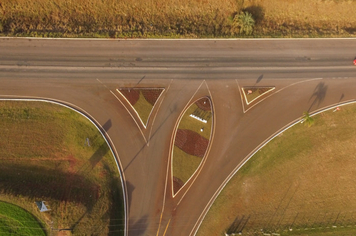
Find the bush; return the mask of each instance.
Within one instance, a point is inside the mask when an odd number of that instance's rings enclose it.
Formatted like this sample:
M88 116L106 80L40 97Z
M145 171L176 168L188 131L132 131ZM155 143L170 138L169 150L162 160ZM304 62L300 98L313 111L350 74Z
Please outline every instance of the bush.
M237 28L239 28L239 32L240 34L251 35L253 31L253 29L255 25L255 21L252 16L252 14L248 12L242 12L236 15L235 16L233 20L233 26Z

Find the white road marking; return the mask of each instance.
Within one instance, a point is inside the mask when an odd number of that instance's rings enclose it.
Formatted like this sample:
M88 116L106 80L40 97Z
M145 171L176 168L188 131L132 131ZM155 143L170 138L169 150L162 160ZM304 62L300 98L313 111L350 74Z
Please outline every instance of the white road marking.
M140 126L139 125L136 120L131 113L127 108L122 102L116 95L115 93L110 90L110 91L116 99L120 102L130 115L136 124L140 131L146 143L147 143L147 141L142 131ZM125 99L127 100L126 97ZM130 104L129 101L128 103ZM137 113L136 110L135 112Z

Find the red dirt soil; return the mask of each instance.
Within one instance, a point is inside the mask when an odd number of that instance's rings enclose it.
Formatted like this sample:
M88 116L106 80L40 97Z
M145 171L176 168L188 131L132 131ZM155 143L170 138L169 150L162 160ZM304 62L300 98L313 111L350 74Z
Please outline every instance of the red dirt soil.
M119 89L119 90L122 94L129 102L133 107L139 99L140 90L139 92L139 90L131 89Z
M208 146L209 142L209 140L203 137L197 133L193 131L185 129L178 129L176 134L175 141L175 145L183 151L190 155L191 155L203 158Z
M180 188L181 189L183 187L184 183L182 180L174 176L173 177L173 189L174 193L178 192Z
M211 104L209 98L205 97L203 98L202 98L195 102L196 105L201 109L205 111L211 111Z
M141 91L143 95L147 102L149 102L153 107L159 97L163 90L164 89L142 89Z

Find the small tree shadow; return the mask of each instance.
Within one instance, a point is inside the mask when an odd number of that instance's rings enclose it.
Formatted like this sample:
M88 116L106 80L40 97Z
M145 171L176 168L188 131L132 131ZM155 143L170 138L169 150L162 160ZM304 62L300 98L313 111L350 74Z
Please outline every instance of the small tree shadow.
M318 108L325 98L328 87L324 82L320 82L316 87L314 90L314 91L309 100L309 103L312 99L313 101L311 105L308 110L308 113L315 104L317 107Z
M129 208L130 208L132 199L132 194L135 189L135 186L128 181L126 181L127 192L128 200L127 198Z
M110 118L102 127L106 133L107 131L108 133L108 130L112 127L112 123Z
M256 25L257 24L261 23L264 19L265 15L265 12L263 7L259 5L252 5L254 6L250 6L244 9L243 11L251 13L252 16L255 21Z
M137 236L146 235L145 233L147 229L147 222L148 216L146 215L142 217L132 225L129 226L129 232L132 232L132 236L133 235Z
M261 80L262 80L264 75L262 73L258 78L256 82L257 85Z

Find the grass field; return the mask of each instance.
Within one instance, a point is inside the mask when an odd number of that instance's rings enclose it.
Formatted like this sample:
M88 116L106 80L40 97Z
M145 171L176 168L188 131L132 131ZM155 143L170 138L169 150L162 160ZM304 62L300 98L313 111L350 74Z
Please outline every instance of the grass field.
M33 215L17 206L4 202L0 201L0 235L30 235L37 236L46 235L42 226Z
M146 126L150 115L153 108L153 107L144 97L141 91L140 90L139 98L138 100L133 107L135 107L134 108L138 114L143 124Z
M71 229L67 233L82 235L123 235L124 221L123 203L120 177L115 162L107 145L100 133L88 120L72 110L53 104L41 102L18 102L0 101L0 200L20 206L36 216L44 225L49 233L49 228L53 226L52 234L58 233L58 229ZM46 213L40 213L34 202L44 200L51 210Z
M256 23L255 29L252 37L321 37L354 36L356 32L356 20L354 16L356 9L356 0L222 0L218 1L210 0L121 0L82 0L78 1L62 0L2 0L0 4L0 34L7 35L17 35L55 37L165 37L172 38L187 37L191 38L200 37L244 37L239 34L239 29L233 26L232 20L236 14L243 10L252 13Z
M342 106L339 112L328 111L316 116L314 125L309 128L301 123L296 125L274 139L252 157L230 181L214 203L206 217L197 235L222 235L226 232L242 232L242 235L260 235L264 233L277 233L281 235L355 235L356 231L356 181L355 177L356 169L356 145L356 105Z

